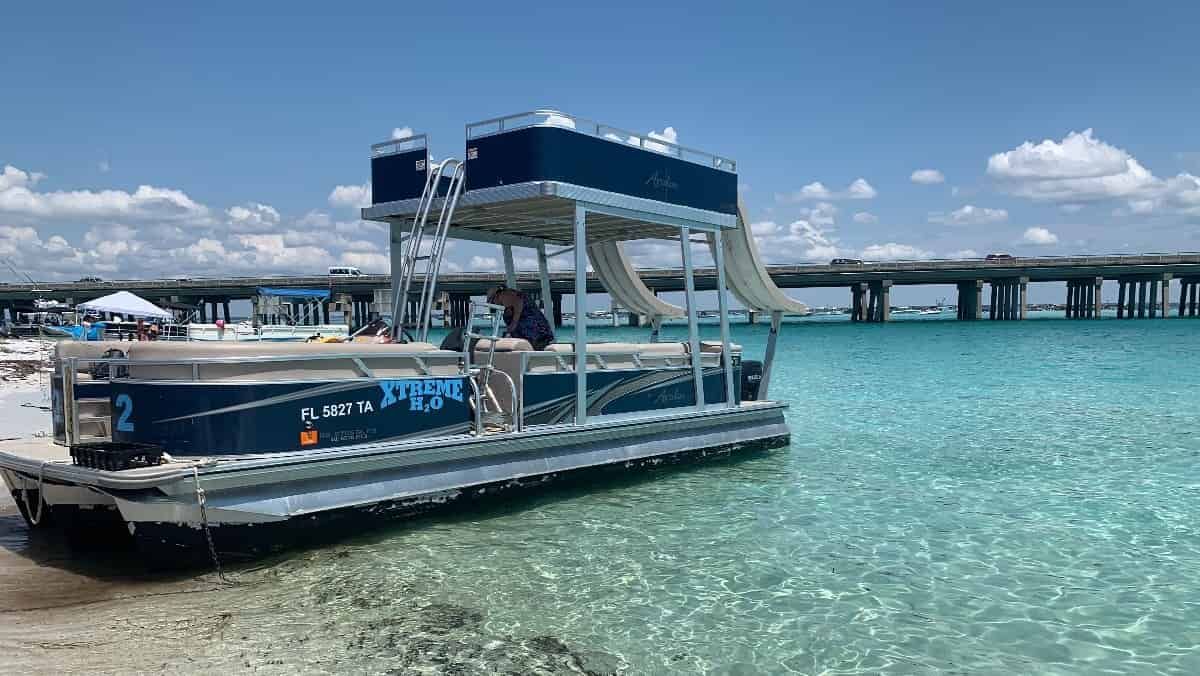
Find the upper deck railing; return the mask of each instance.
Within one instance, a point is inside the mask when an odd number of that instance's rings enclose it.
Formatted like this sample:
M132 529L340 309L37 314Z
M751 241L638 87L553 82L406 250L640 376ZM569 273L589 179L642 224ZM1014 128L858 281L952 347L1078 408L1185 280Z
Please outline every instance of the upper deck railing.
M614 142L633 146L673 157L696 164L736 174L736 164L734 160L711 153L683 146L658 138L636 133L552 109L540 109L481 121L466 125L467 140L533 127L552 127L566 129Z
M428 139L427 134L418 134L405 137L391 139L387 141L371 144L371 157L374 158L422 149L427 147Z

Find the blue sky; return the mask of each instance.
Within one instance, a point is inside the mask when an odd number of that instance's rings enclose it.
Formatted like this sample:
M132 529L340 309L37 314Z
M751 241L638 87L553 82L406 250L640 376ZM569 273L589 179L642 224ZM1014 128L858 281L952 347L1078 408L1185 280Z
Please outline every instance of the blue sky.
M1043 3L693 4L657 7L635 4L515 7L509 3L356 3L305 8L295 4L221 3L187 6L82 3L70 9L25 3L7 8L0 30L0 110L0 254L37 278L316 271L339 261L379 270L387 240L378 228L358 221L352 202L368 179L367 146L405 127L431 134L434 155L461 154L464 123L536 107L553 107L643 133L674 134L680 143L734 157L763 251L774 262L825 260L835 255L920 258L1005 251L1022 254L1200 250L1200 139L1194 115L1200 108L1200 65L1193 51L1200 10L1194 2L1048 7ZM486 268L499 258L491 246L460 245L451 253L456 266ZM676 265L664 247L635 248L640 265Z

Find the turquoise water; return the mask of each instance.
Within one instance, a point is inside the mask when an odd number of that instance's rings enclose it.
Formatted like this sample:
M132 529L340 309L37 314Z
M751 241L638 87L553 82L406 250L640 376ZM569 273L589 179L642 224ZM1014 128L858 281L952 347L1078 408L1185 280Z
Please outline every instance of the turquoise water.
M435 600L481 611L487 630L515 636L553 635L574 648L617 655L631 673L874 673L878 672L1063 673L1200 673L1200 532L1194 519L1200 504L1200 322L1170 321L985 323L914 322L875 326L809 322L784 327L774 395L790 402L791 447L743 461L658 473L651 479L562 491L512 507L423 525L352 545L348 555L293 574L353 585L399 585ZM762 350L765 328L738 326L734 335L751 353ZM596 339L640 339L644 330L590 329Z
M240 639L286 645L284 670L303 670L315 654L342 669L377 668L416 642L428 648L431 671L475 671L515 644L556 656L562 646L589 658L546 670L618 669L625 673L973 673L1200 673L1200 370L1200 321L1147 321L967 323L918 321L876 325L809 321L784 327L772 395L790 402L791 447L745 459L563 489L490 509L439 517L307 552L239 574L249 585L235 611L262 628ZM734 335L752 357L763 349L765 327L737 326ZM645 330L591 328L594 339L642 340ZM447 620L435 628L406 624L431 613ZM234 632L222 635L246 655Z

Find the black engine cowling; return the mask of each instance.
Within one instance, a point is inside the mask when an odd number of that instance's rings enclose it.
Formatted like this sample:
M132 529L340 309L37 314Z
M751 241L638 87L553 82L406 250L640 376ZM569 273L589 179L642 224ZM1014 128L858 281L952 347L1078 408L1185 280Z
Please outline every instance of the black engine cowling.
M741 361L741 381L740 385L741 397L741 401L753 401L758 399L759 391L763 374L763 365L761 361L747 360Z

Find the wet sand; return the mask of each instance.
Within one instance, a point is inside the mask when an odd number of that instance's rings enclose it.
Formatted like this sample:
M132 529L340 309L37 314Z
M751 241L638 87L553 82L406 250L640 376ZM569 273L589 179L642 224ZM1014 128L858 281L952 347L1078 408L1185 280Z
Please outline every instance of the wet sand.
M347 563L373 554L353 544L334 544L230 571L231 585L207 571L165 574L146 571L119 526L68 535L52 531L29 532L5 485L0 497L0 673L113 674L142 673L431 673L608 674L625 670L622 660L600 651L576 649L551 636L514 637L488 629L485 611L435 599L436 579L380 579L378 585L346 584L336 571ZM0 439L29 439L49 427L48 398L35 382L0 389Z

